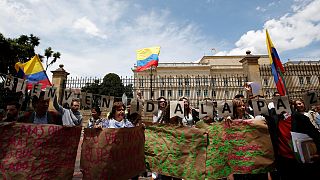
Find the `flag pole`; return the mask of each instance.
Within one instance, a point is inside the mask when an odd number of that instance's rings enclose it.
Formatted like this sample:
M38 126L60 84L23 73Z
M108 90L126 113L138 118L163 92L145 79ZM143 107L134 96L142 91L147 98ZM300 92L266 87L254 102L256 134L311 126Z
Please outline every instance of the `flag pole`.
M153 98L153 94L152 89L153 89L152 84L152 78L153 74L152 69L153 71L154 66L151 66L150 69L150 100L154 99Z

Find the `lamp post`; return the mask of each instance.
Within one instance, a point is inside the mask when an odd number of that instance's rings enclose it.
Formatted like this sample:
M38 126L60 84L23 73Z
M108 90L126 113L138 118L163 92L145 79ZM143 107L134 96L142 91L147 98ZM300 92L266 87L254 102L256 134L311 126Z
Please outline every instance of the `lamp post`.
M150 100L154 99L153 98L153 87L152 83L153 81L152 77L153 75L153 71L155 68L155 66L151 66L150 69Z

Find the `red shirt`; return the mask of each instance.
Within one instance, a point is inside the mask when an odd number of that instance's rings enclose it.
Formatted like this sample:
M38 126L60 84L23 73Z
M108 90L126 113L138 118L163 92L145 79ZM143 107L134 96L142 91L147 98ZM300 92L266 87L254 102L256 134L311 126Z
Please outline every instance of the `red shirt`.
M278 129L279 127L279 134L278 138L279 142L279 155L283 156L284 157L293 159L295 158L292 150L290 146L290 145L292 141L291 136L291 129L292 117L290 114L286 119L282 120L279 120Z

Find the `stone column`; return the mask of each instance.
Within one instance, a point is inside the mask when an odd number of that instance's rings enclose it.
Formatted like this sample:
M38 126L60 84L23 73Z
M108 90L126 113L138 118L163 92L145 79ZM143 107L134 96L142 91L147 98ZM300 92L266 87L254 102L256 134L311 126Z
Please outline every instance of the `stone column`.
M52 78L52 82L53 86L57 88L57 94L58 102L60 102L61 104L63 93L65 88L67 77L70 73L66 72L63 67L65 66L62 64L60 64L58 69L54 70L56 71L50 71L53 73Z
M249 82L256 82L260 84L260 85L262 89L261 82L261 78L259 69L259 65L258 61L260 57L261 56L251 55L251 51L247 50L246 53L247 54L244 58L240 60L240 63L242 63L243 69L244 72L247 77ZM261 91L260 94L262 94L262 90L259 91Z

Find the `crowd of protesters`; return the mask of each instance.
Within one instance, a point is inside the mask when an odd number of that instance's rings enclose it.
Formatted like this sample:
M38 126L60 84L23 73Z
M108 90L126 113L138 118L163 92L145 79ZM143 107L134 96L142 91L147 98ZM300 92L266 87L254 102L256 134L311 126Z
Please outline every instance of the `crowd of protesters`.
M220 117L214 109L213 117L206 116L200 119L199 116L199 110L190 106L189 100L185 97L181 97L178 101L183 101L184 107L184 117L170 117L170 108L166 97L158 97L158 110L154 112L152 120L154 124L171 124L195 128L197 123L204 123L211 124L220 121L231 123L235 120L241 120L259 118L265 120L268 126L270 135L274 150L275 156L274 170L266 174L251 175L235 174L230 175L227 179L282 179L280 180L295 179L320 179L320 157L320 103L309 109L305 106L305 102L301 99L291 100L292 112L283 112L277 114L273 103L268 103L268 113L254 116L251 100L257 97L251 95L250 88L247 90L248 97L246 98L242 95L235 96L233 100L233 115L228 117ZM80 106L80 101L75 99L71 103L71 108L67 109L58 104L56 97L53 103L56 111L48 111L50 99L44 99L44 92L41 92L39 97L36 96L32 97L32 111L28 111L21 114L20 110L21 106L18 102L14 101L7 102L4 116L0 120L6 122L19 122L41 124L51 124L71 126L77 126L82 124L83 118L79 110ZM128 128L141 125L141 115L137 113L130 114L130 105L126 106L121 102L115 102L112 107L111 111L106 118L101 117L101 109L97 106L91 107L91 116L86 127L89 128ZM302 163L297 160L291 145L291 132L303 133L309 135L313 140L317 148L317 155L313 155L313 163ZM153 173L153 179L176 179L169 176ZM143 100L142 95L138 93L141 102ZM274 96L280 96L279 93L274 93ZM209 97L205 101L212 101Z

